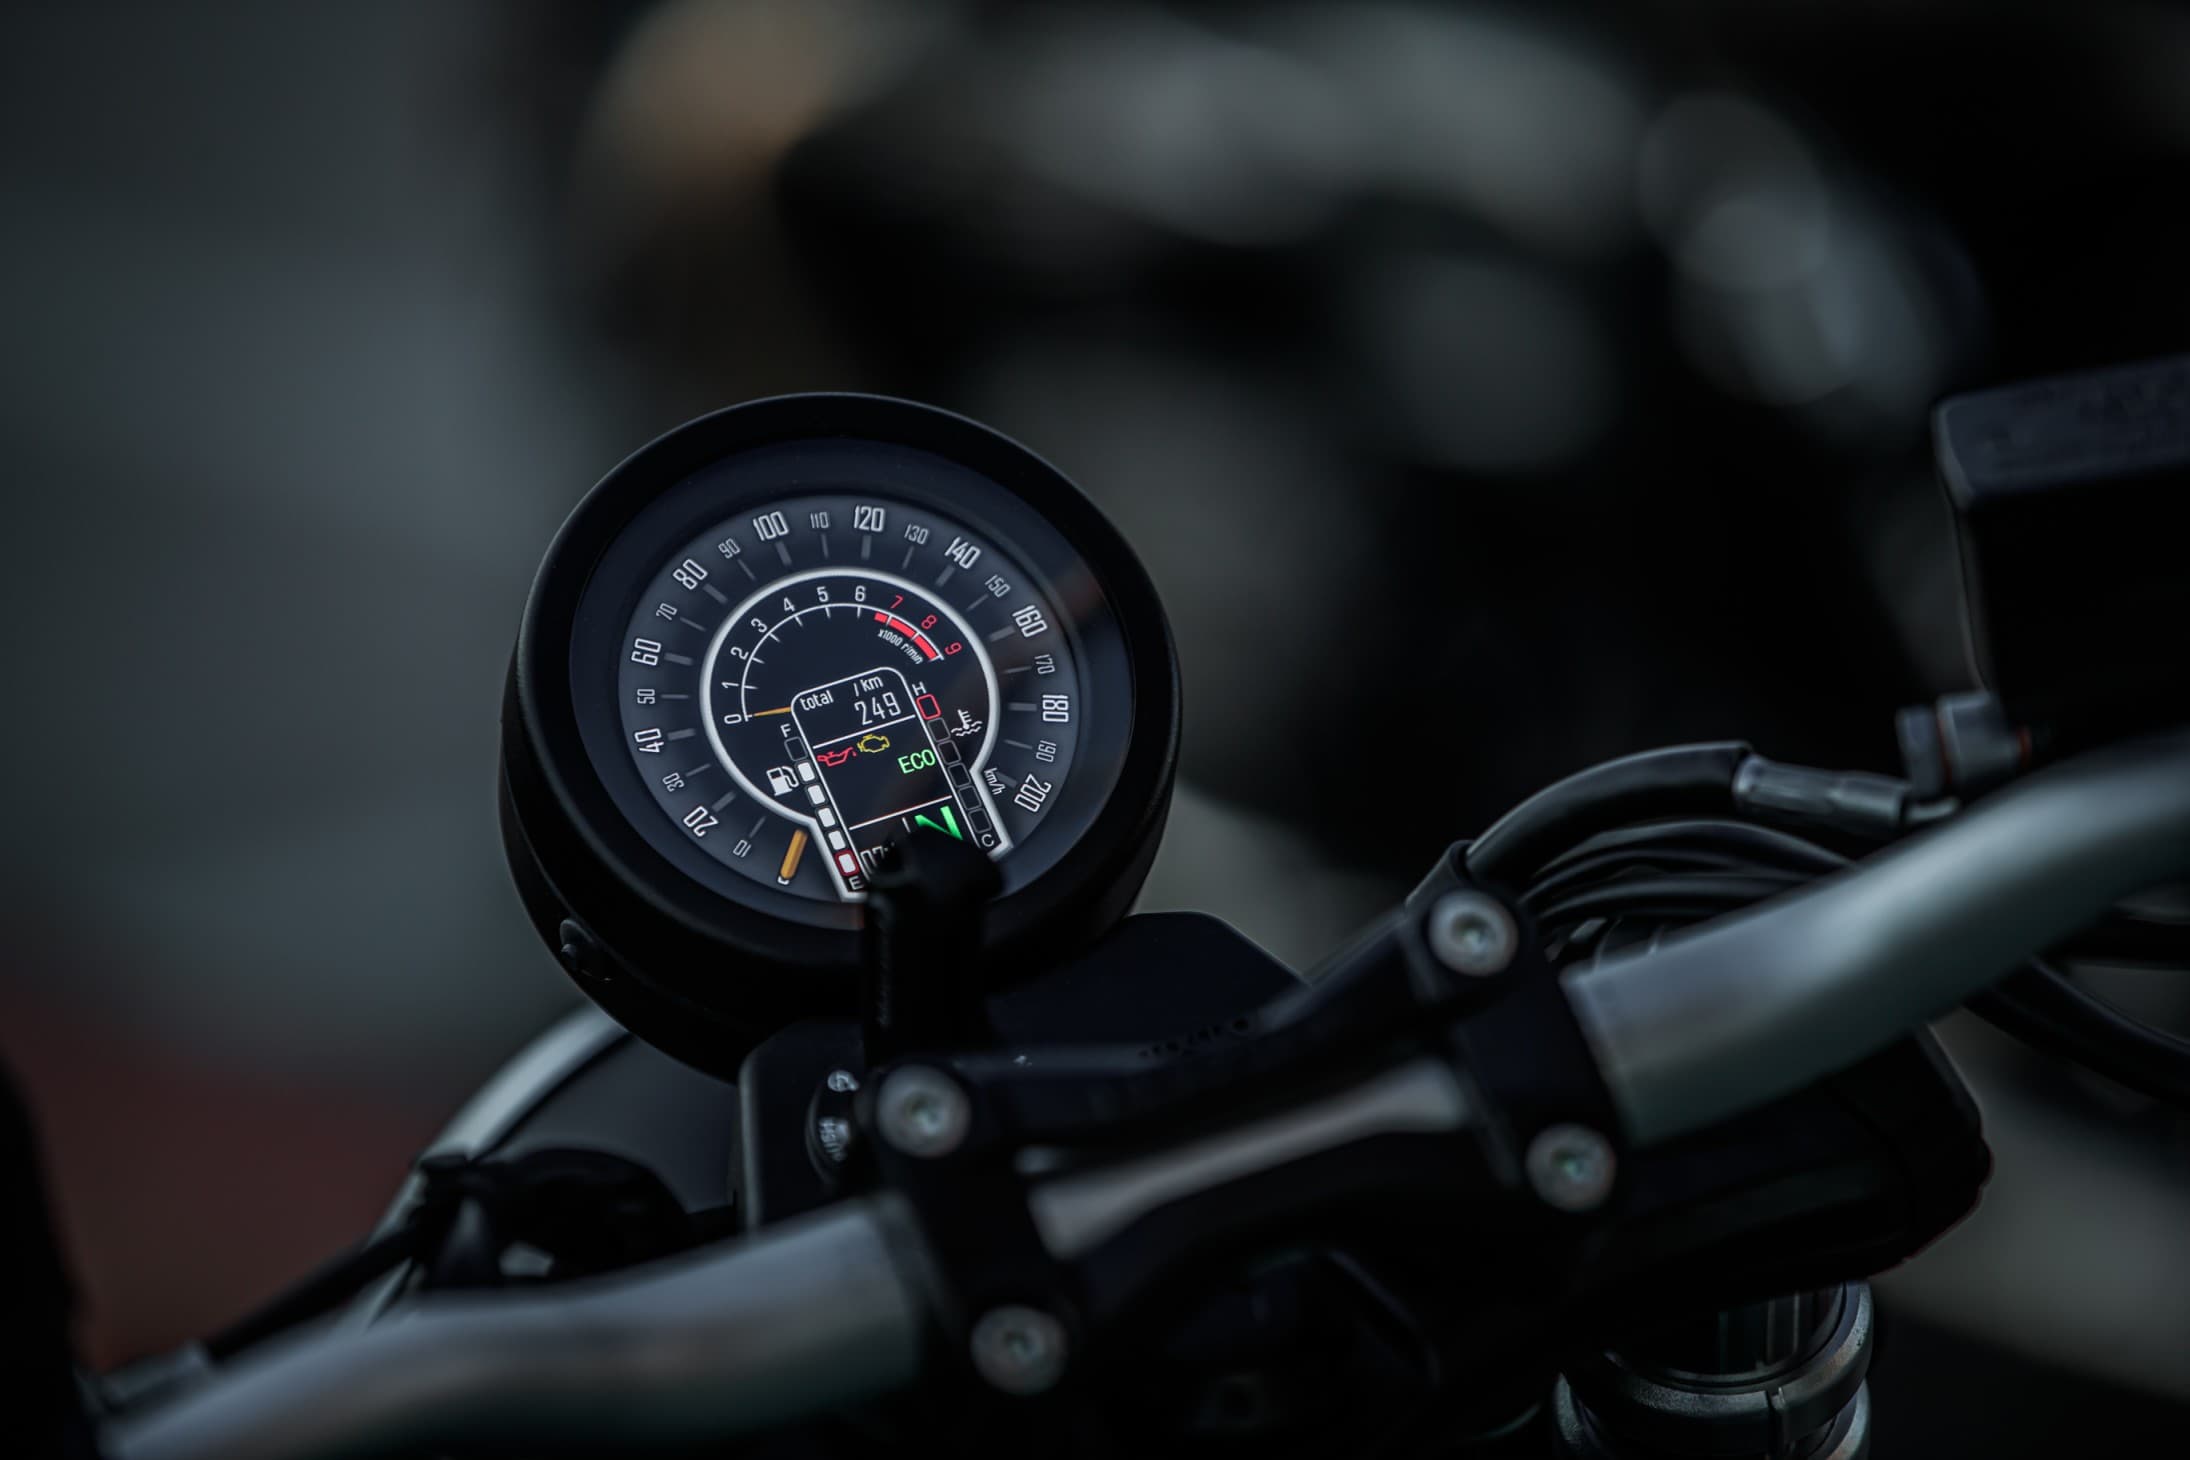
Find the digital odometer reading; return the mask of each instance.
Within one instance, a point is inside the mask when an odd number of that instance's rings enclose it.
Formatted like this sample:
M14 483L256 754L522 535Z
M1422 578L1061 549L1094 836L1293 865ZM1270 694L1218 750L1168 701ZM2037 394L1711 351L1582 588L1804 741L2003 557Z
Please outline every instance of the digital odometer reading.
M1004 846L954 737L939 725L943 715L937 697L915 689L900 670L885 666L794 696L789 747L797 762L830 855L848 879L857 878L894 831L919 824L1000 852Z
M859 899L875 857L891 840L924 826L1004 857L1036 827L1074 763L1080 676L1056 609L1001 547L939 513L874 495L812 494L771 502L696 537L661 567L642 593L619 651L618 691L629 752L658 804L708 855L758 881L816 899Z

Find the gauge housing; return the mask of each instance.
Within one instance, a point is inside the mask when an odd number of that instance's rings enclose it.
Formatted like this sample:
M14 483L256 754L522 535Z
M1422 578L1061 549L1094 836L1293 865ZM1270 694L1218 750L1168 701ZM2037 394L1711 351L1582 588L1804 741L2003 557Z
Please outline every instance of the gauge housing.
M1012 878L984 914L978 977L996 984L1055 963L1097 936L1124 914L1146 876L1167 812L1180 740L1179 674L1170 630L1147 574L1116 529L1064 475L1016 442L961 416L902 400L846 393L778 397L714 412L667 433L619 464L579 503L550 546L529 596L507 682L502 728L501 813L506 853L531 921L586 993L633 1032L692 1065L730 1073L751 1043L798 1018L852 1013L859 981L863 914L858 904L809 902L757 888L678 842L626 760L602 749L615 740L612 660L643 583L635 569L712 519L813 486L818 470L842 486L845 470L873 470L877 492L918 496L1008 545L1072 607L1074 653L1101 691L1085 695L1095 753L1060 795L1060 824L1083 828L1028 875Z

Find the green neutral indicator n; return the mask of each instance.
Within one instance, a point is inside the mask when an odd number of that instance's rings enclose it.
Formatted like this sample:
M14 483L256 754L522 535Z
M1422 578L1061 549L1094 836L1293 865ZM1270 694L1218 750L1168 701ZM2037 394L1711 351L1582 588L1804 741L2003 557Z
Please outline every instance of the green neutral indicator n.
M963 834L959 827L951 806L947 803L936 808L943 820L940 824L930 819L926 813L915 814L914 820L916 824L926 826L933 830L945 832L955 839L963 840Z

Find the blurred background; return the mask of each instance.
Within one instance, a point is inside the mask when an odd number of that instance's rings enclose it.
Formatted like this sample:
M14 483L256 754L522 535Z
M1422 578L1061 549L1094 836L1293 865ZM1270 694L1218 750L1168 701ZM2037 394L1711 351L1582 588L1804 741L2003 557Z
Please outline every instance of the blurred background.
M1146 905L1208 907L1304 966L1512 800L1587 762L1670 740L1740 736L1783 759L1892 769L1891 711L1967 682L1947 518L1928 470L1927 408L1953 389L2190 347L2190 14L2158 3L1907 0L1573 4L696 0L692 1L19 6L0 13L0 703L1 1046L41 1112L97 1360L171 1345L240 1311L361 1234L460 1098L577 997L526 927L504 873L492 802L499 684L530 573L560 517L615 459L688 415L740 398L826 385L898 392L962 409L1028 441L1084 484L1142 550L1176 622L1189 692L1184 784ZM1882 1453L2078 1453L2109 1424L2180 1422L2190 1401L2190 1126L2103 1083L2069 1076L1954 1020L1943 1030L1983 1099L2001 1165L1981 1215L1883 1284ZM1439 724L1443 756L1399 822L1356 799L1349 766L1306 762L1271 727L1322 702ZM1273 599L1320 606L1277 650L1264 629ZM2149 974L2110 990L2161 1014L2182 995Z

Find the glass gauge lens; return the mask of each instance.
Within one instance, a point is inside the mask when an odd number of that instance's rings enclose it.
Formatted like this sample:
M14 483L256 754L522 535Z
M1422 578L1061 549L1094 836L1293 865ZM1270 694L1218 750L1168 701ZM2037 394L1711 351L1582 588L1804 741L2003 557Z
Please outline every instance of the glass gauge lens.
M1073 773L1086 692L1065 620L1031 568L989 535L941 508L873 492L805 493L751 503L677 545L645 584L614 653L624 748L663 816L712 860L759 884L820 901L859 901L875 858L893 838L926 827L1007 860L1028 844Z

